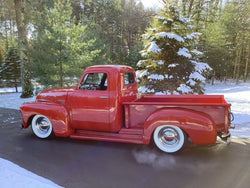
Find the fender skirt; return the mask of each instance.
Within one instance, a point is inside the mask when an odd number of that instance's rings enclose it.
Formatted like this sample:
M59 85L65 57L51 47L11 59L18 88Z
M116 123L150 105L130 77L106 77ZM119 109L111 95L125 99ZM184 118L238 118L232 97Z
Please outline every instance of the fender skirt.
M53 130L56 136L63 137L67 137L72 134L74 130L70 127L69 122L69 116L67 111L65 107L62 105L46 102L33 102L29 103L25 103L21 105L20 109L22 114L23 120L23 127L26 128L31 124L32 119L35 115L40 114L45 116L49 118L53 126Z
M158 126L165 125L174 125L180 128L188 134L194 144L198 145L202 145L213 144L217 141L217 133L216 126L213 120L207 115L200 112L185 109L177 108L166 108L158 110L153 113L146 119L144 127L143 140L144 144L149 144L152 135L154 131Z

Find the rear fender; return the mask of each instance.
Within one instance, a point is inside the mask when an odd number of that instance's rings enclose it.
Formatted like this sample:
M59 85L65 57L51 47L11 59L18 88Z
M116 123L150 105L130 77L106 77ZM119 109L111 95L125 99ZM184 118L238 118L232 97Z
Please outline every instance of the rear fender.
M70 126L69 122L69 115L66 109L63 105L55 104L56 103L40 102L33 102L31 103L25 103L21 105L20 109L22 114L23 120L23 127L26 128L31 124L32 119L35 115L40 114L45 116L49 118L53 126L53 130L56 136L65 137L70 136L73 132L73 130Z
M167 109L162 109L158 110L153 113L146 119L144 127L143 140L145 144L149 144L152 134L156 128L162 125L174 125L180 128L185 132L186 132L191 139L194 144L199 145L214 144L216 141L217 137L217 133L216 126L213 120L207 115L200 112L193 111L179 108L165 108Z

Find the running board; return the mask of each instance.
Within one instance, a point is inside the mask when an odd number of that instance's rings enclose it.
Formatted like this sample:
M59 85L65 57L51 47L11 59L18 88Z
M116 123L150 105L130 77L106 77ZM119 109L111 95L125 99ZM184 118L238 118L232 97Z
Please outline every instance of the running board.
M74 134L69 137L73 139L86 140L93 140L102 141L119 142L128 143L143 144L143 138L142 133L143 135L143 130L141 129L127 129L123 128L119 133L97 132L95 131L80 130L76 130L75 134Z

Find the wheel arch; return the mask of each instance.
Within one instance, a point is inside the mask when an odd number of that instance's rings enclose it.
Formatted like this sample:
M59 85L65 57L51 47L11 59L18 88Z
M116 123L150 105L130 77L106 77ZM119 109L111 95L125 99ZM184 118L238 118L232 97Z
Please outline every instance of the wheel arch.
M33 114L29 117L28 118L27 123L27 127L29 127L31 125L33 118L38 114Z
M171 125L179 127L185 133L189 136L194 144L198 145L215 144L217 137L217 133L216 126L213 120L207 115L203 113L191 110L179 108L163 108L165 109L160 109L152 113L146 120L144 125L143 140L144 144L149 144L153 134L156 128L163 125Z
M26 128L30 125L31 125L32 119L37 115L43 115L47 117L51 122L53 126L54 135L62 137L66 137L70 136L73 132L73 130L70 126L70 122L69 115L66 109L63 105L55 104L56 103L39 102L36 102L32 103L25 103L20 107L23 118L23 127Z

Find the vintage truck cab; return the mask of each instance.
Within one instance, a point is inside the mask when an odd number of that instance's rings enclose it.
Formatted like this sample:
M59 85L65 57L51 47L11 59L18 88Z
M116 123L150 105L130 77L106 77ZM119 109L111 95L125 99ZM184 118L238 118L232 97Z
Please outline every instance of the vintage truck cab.
M43 91L38 95L36 101L31 103L25 103L20 107L23 119L22 127L27 128L30 124L35 135L40 138L47 138L53 134L59 137L69 137L75 139L83 139L120 142L143 144L149 144L152 138L158 148L163 151L169 153L173 153L182 149L187 141L188 136L194 144L200 145L215 144L218 135L225 140L230 140L230 135L229 128L234 128L231 124L231 115L230 106L221 95L143 95L139 97L137 86L135 71L131 67L119 65L90 66L84 73L76 87L51 89Z

